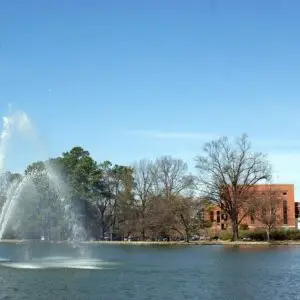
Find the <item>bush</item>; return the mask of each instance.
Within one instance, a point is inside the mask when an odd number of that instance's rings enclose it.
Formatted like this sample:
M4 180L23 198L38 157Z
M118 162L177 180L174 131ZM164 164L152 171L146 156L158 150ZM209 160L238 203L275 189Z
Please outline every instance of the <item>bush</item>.
M232 236L232 232L230 231L221 231L219 238L222 240L231 240Z
M300 240L300 230L296 229L276 229L271 232L270 237L273 240Z
M288 231L281 229L275 229L277 230L272 230L270 234L270 239L273 240L277 240L275 241L282 240L288 240L289 238L288 239L289 234Z
M240 230L248 230L249 228L248 224L241 224L240 226Z
M212 226L212 221L208 220L204 220L206 221L203 221L202 228L211 228Z
M239 237L240 239L249 238L253 239L254 233L248 230L239 230ZM226 230L228 231L221 231L220 235L220 239L223 240L231 240L232 236L232 231L230 230ZM250 236L251 234L251 238Z
M289 229L288 232L288 236L290 240L300 240L300 230L296 229Z
M258 241L262 241L266 240L266 234L265 230L260 229L256 229L252 231L249 231L245 232L245 233L244 237L246 238L250 238L252 240Z
M270 235L270 239L273 240L277 241L292 240L300 240L300 230L296 229L276 229L271 231ZM243 237L250 238L253 240L258 241L262 241L267 240L267 236L266 231L265 229L256 229L252 231L248 231L243 234Z
M270 235L270 239L275 241L294 240L300 240L300 230L296 229L276 229L271 231ZM257 241L265 241L267 240L267 236L266 231L264 228L258 228L254 230L240 230L239 233L240 239L249 238L252 240ZM222 231L220 234L220 239L223 240L231 240L232 236L232 232L230 230L226 231Z

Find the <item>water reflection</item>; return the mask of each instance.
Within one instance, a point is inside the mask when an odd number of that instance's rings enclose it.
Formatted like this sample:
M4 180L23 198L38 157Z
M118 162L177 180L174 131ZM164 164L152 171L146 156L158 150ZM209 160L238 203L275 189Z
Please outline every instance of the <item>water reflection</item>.
M226 247L218 245L212 246L158 247L125 246L96 244L88 245L91 255L87 258L76 257L76 251L66 245L60 244L45 245L36 243L29 252L28 260L22 260L20 254L28 245L8 245L0 244L0 258L11 258L11 261L0 261L0 276L1 292L12 299L87 299L146 300L187 299L191 300L206 299L243 299L249 300L273 299L299 299L300 289L300 247L282 246L252 246Z

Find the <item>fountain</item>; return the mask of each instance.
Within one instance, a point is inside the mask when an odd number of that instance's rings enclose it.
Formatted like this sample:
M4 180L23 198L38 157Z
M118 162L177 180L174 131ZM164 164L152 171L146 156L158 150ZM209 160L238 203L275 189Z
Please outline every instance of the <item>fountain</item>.
M30 268L62 267L97 268L98 262L90 260L82 241L86 240L86 233L80 221L77 216L69 196L69 188L66 183L61 180L58 172L52 168L52 166L45 162L45 168L41 170L35 170L26 174L21 178L10 181L4 179L4 186L6 187L5 200L0 213L0 241L4 238L6 232L10 227L19 232L21 239L27 236L35 230L39 230L37 238L43 240L38 243L45 243L45 241L54 240L51 231L51 224L55 223L57 228L68 233L63 239L67 240L67 244L77 251L77 255L76 262L69 257L56 259L51 256L47 258L47 262L42 264L40 259L36 260L32 258L28 249L25 250L26 254L23 262L5 262L0 264L3 266L19 266L28 267L28 261L30 261ZM0 174L4 174L4 169L5 157L7 146L12 135L15 130L19 133L32 135L33 127L27 115L23 112L3 117L3 128L0 138ZM47 232L41 232L41 224L47 224ZM38 226L31 225L38 219ZM56 235L54 239L62 240Z

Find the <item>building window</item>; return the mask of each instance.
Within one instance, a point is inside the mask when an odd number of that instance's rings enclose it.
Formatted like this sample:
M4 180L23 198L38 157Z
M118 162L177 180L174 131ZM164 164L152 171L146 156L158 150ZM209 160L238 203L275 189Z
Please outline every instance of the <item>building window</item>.
M224 212L221 216L221 219L225 221L227 221L227 216Z
M212 210L210 213L210 221L213 222L214 222L214 213Z
M254 214L254 209L251 209L250 214L251 225L252 223L253 225L255 221Z
M287 204L287 200L283 200L283 221L284 225L288 224L288 213Z
M220 223L220 211L217 211L217 223Z
M223 222L221 225L221 230L225 230L226 228L225 229L225 224Z
M295 214L296 218L299 218L300 214L299 205L298 203L295 203Z

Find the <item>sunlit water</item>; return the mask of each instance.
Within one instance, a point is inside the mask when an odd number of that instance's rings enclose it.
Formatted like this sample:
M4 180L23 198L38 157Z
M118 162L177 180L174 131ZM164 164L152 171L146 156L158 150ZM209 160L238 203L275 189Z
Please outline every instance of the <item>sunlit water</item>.
M190 246L165 247L93 244L89 246L89 258L78 255L77 250L66 244L60 244L37 242L36 243L6 244L0 244L0 299L71 299L143 300L150 299L156 300L163 299L223 299L300 299L300 247L278 247L268 248L262 247L246 248L242 249L218 246Z

